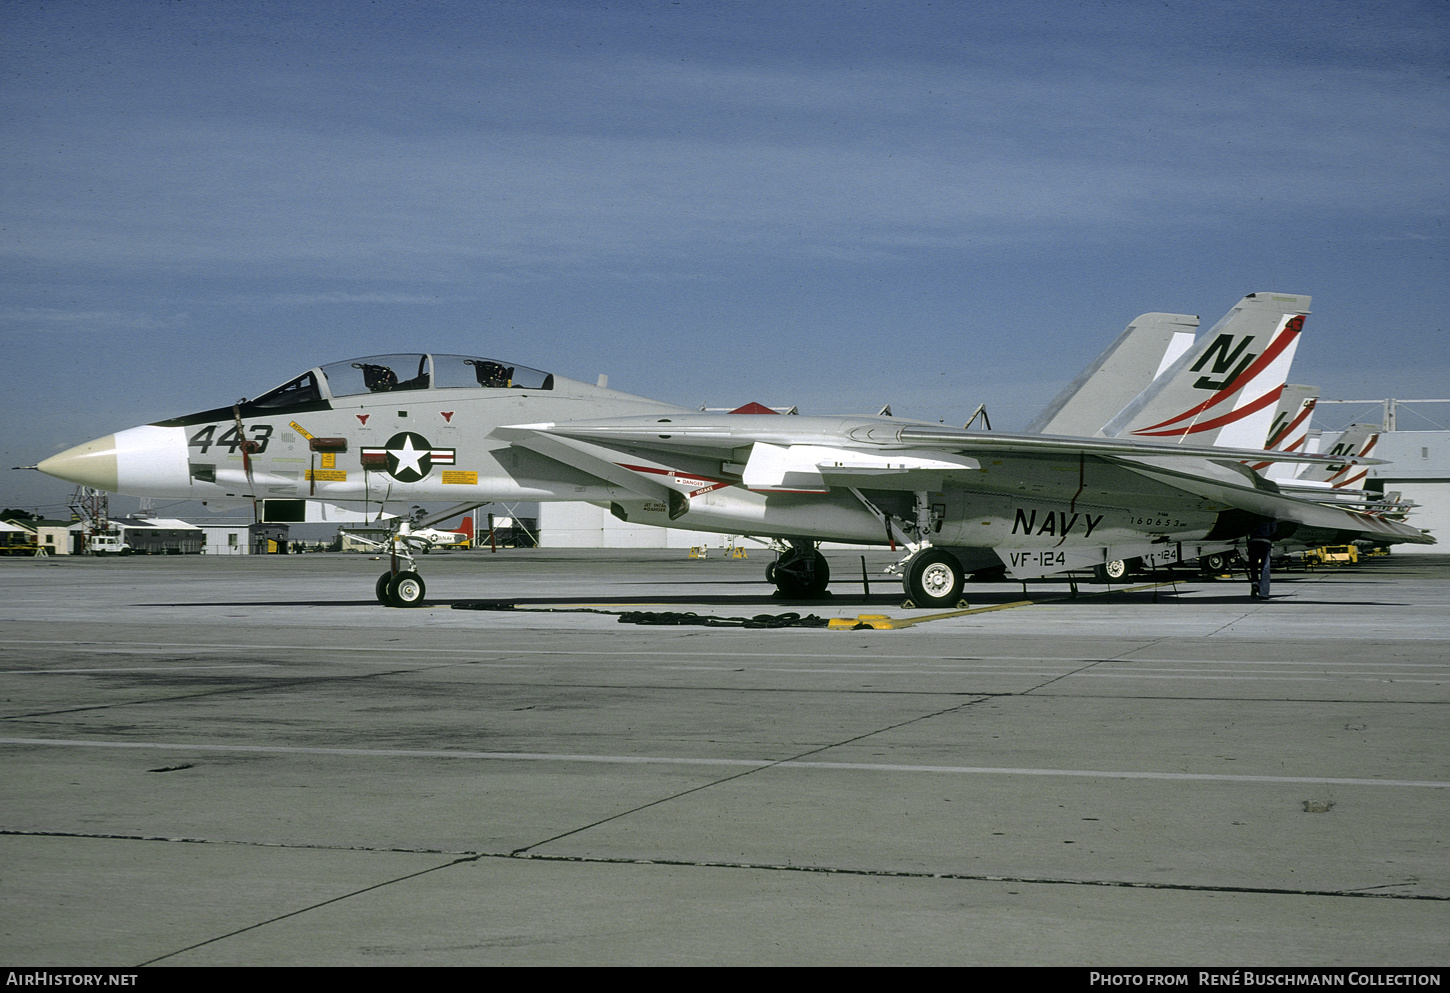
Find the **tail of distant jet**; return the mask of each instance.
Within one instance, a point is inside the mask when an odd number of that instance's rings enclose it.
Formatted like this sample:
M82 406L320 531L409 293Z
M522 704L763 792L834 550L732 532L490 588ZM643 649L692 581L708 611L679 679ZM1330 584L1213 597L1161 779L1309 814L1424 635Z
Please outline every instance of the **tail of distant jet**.
M1049 404L1026 429L1029 433L1072 436L1094 436L1119 411L1192 346L1199 318L1191 315L1148 313L1137 317L1114 342Z
M1317 402L1319 387L1300 385L1285 385L1263 446L1267 450L1304 453L1307 449L1312 413ZM1290 479L1300 466L1292 463L1260 461L1250 466L1277 481Z
M1310 465L1300 474L1296 482L1325 484L1333 489L1352 489L1360 487L1368 473L1368 467L1347 462L1328 466ZM1353 423L1341 433L1330 448L1320 454L1364 457L1371 455L1383 429L1381 425Z
M1186 353L1101 429L1105 436L1149 439L1195 446L1254 448L1263 445L1285 384L1310 301L1309 296L1255 293L1245 297Z

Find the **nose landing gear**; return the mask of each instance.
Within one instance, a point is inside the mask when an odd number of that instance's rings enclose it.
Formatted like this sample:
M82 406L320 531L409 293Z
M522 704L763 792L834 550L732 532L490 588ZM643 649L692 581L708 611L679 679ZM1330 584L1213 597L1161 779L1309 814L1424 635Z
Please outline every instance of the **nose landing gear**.
M426 585L418 571L412 552L412 546L426 547L427 541L411 537L409 525L405 520L388 541L390 560L390 568L379 577L375 584L375 597L383 606L398 607L417 607L423 605L426 594ZM406 569L401 565L400 560L406 563Z

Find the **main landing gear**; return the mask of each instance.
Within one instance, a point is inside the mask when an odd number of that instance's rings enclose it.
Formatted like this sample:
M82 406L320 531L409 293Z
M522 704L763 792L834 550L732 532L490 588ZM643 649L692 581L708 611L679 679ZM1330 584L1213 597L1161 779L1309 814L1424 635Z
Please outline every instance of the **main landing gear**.
M778 595L786 599L819 599L825 595L830 577L829 567L825 558L816 548L816 543L808 539L789 539L790 548L766 567L766 579L776 586Z
M860 490L852 489L852 493L882 524L893 547L904 546L911 554L887 569L888 573L901 573L908 607L939 608L954 608L965 605L961 598L965 575L961 561L949 551L930 545L930 538L941 530L945 507L932 504L930 491L915 491L914 521L886 513Z
M1207 555L1200 559L1201 569L1205 576L1216 576L1234 572L1239 568L1240 560L1236 551L1230 550L1224 552Z
M1094 566L1094 577L1096 582L1105 584L1125 580L1140 566L1137 559L1131 560L1111 560Z
M965 572L958 558L946 549L927 546L917 550L902 565L903 586L911 604L923 608L955 608L961 604ZM786 600L817 599L825 595L830 577L829 567L825 558L815 547L815 542L807 539L791 539L789 548L774 562L767 566L766 579L777 587L778 595Z
M914 553L906 562L903 569L903 585L909 601L917 607L934 608L951 608L959 605L964 582L964 570L957 558L945 549L927 546Z

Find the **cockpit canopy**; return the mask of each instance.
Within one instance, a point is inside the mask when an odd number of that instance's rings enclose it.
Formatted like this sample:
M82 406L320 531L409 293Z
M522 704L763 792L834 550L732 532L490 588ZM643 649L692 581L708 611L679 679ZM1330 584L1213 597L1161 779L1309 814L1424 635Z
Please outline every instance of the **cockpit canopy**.
M539 370L481 357L435 354L389 354L332 363L309 371L251 401L250 407L273 409L357 395L436 389L510 389L553 390L554 375Z

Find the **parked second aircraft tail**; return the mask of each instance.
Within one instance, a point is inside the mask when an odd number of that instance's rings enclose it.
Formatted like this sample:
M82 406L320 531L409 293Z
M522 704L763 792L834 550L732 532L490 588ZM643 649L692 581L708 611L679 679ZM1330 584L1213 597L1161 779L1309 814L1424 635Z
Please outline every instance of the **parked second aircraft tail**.
M1192 315L1150 313L1139 316L1028 425L1026 432L1053 435L1090 437L1099 434L1104 425L1192 346L1200 318Z

